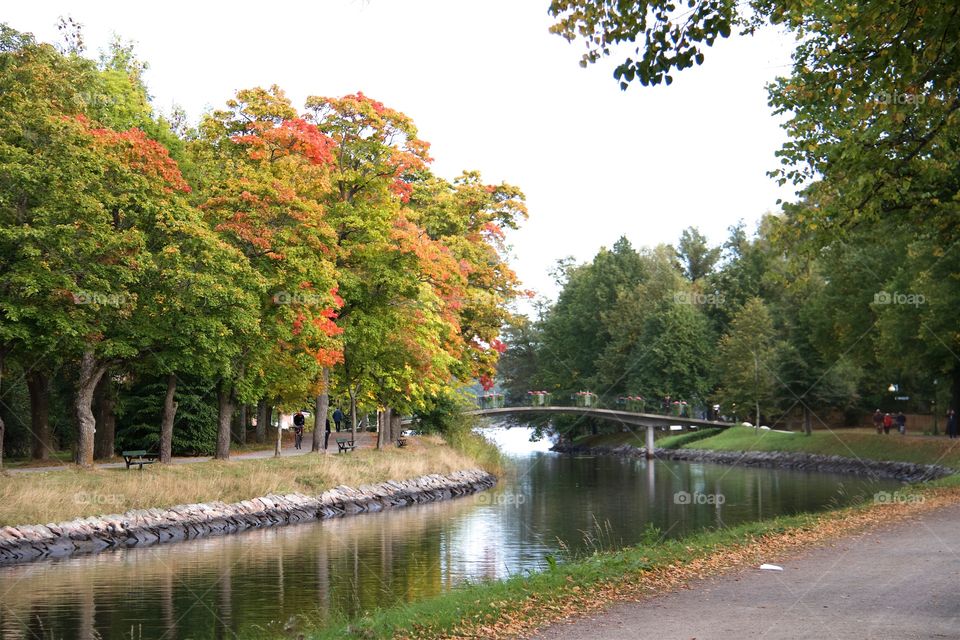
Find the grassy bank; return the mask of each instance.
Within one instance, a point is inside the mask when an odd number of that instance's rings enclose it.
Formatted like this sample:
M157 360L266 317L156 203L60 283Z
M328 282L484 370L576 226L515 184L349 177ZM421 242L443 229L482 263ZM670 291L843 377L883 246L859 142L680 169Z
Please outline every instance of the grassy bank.
M292 457L146 466L143 471L120 469L66 470L9 474L0 481L0 525L47 523L87 516L121 512L132 509L172 506L178 504L217 501L232 502L273 493L300 492L314 495L343 483L350 486L452 471L479 466L495 471L494 457L479 443L464 437L449 447L438 435L411 438L406 448L362 449L346 455L305 455Z
M376 611L357 620L340 622L322 629L303 628L306 637L316 640L346 637L381 638L505 638L528 633L544 625L574 615L594 612L616 601L627 601L681 587L691 580L726 571L780 560L791 551L838 535L851 533L914 515L960 500L960 482L951 478L916 491L917 498L893 504L866 504L821 514L806 514L741 525L733 528L705 532L680 540L660 541L653 533L646 544L614 552L605 552L553 566L545 572L460 588L446 595L391 609Z
M683 448L735 451L791 451L865 459L943 465L960 470L960 440L951 440L945 437L914 435L902 436L898 434L880 435L869 429L841 429L829 431L815 431L809 437L799 433L786 433L735 426L705 439L683 442L684 435L663 437L657 440L657 447L672 448L678 444ZM635 433L616 433L582 437L575 442L584 446L616 446L627 444L639 447L644 445L643 433L641 429Z

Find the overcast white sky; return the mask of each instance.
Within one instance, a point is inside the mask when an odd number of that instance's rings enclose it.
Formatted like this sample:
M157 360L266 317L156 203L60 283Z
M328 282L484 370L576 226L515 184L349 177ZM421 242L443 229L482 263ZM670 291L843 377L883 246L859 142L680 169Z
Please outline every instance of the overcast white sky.
M571 254L583 262L624 234L638 247L676 241L684 227L698 226L714 244L723 241L728 227L743 217L751 228L764 212L776 210L777 197L790 198L793 190L779 188L764 174L777 164L773 154L785 138L766 103L765 82L787 72L792 41L772 31L750 38L732 38L707 51L705 65L676 74L672 87L619 89L611 77L612 61L582 69L577 65L583 46L549 34L548 0L489 0L471 3L454 0L328 0L298 3L193 2L135 3L32 0L5 6L0 19L45 41L57 41L56 19L67 14L83 24L89 56L105 46L114 32L136 42L138 55L151 65L146 77L157 107L167 111L174 102L185 108L194 121L208 108L219 106L238 89L276 83L301 107L306 95L340 95L361 91L411 116L432 148L435 172L452 179L464 169L479 169L487 181L507 181L521 187L528 197L529 221L510 237L515 256L513 264L526 286L552 298L556 293L548 272L557 259Z

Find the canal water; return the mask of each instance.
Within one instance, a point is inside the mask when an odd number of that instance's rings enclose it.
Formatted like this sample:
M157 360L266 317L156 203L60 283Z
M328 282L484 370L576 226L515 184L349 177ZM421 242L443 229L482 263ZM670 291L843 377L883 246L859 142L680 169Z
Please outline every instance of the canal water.
M231 638L295 632L305 612L317 623L334 616L350 616L439 594L468 582L502 578L546 567L546 558L639 543L650 526L673 538L695 531L840 505L897 485L857 477L637 459L559 455L546 451L548 443L529 443L530 429L487 429L487 433L508 455L509 466L496 489L466 498L385 512L153 547L0 568L0 639L52 639Z

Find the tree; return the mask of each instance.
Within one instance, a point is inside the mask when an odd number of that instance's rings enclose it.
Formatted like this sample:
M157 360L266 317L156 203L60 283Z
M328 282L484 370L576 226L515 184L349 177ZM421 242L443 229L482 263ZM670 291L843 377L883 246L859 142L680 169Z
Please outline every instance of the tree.
M641 40L642 44L635 47L633 53L638 59L628 58L616 67L614 75L624 90L636 79L644 85L673 82L672 69L678 71L704 63L703 46L712 46L718 37L728 38L732 29L742 22L737 3L732 0L693 0L682 5L666 0L644 0L626 3L609 0L552 0L549 11L559 21L550 29L570 41L581 37L588 48L580 63L584 67L611 54L612 50L620 45ZM765 0L754 0L748 7L765 4Z
M556 303L546 314L543 321L543 345L540 360L543 370L544 381L550 390L562 394L568 394L592 385L598 382L598 361L605 348L614 337L603 316L612 310L621 296L644 278L646 265L626 238L620 238L611 250L602 248L590 264L573 267L567 271L567 279Z
M681 235L676 253L684 275L692 282L698 281L710 274L720 257L721 247L708 247L706 238L702 235L696 227L691 227L684 230Z
M538 363L541 337L539 325L524 316L519 316L507 322L503 330L503 341L508 346L498 364L497 377L505 394L506 404L513 406L523 403L527 398L527 391L540 390L540 372Z
M748 301L732 320L729 331L719 341L718 366L721 387L719 395L725 405L742 409L749 406L753 411L754 425L760 426L762 410L770 406L777 384L775 374L775 355L776 343L773 322L769 312L761 299L755 298Z
M665 300L658 304L657 310L648 315L641 334L629 356L627 373L627 388L648 397L661 398L667 396L678 399L704 399L712 387L712 363L714 343L706 317L693 305L683 300Z
M637 367L646 368L646 352L651 346L648 341L659 339L662 324L657 316L669 309L675 301L695 306L696 301L677 266L673 249L664 244L650 250L646 250L639 254L642 277L637 281L624 287L614 304L602 310L601 321L610 337L597 358L597 381L608 394L619 396L625 394L652 393L663 386L657 375L637 377ZM661 394L673 393L673 389Z
M218 390L219 424L217 458L229 458L230 431L235 403L254 400L259 395L295 407L322 384L322 371L343 357L335 337L342 331L334 322L340 299L337 293L336 274L330 248L335 238L320 201L329 186L328 173L334 142L313 125L298 117L282 90L275 88L243 90L220 111L216 111L203 122L195 154L210 172L203 185L201 207L211 224L227 242L238 249L261 278L268 293L256 307L261 321L259 335L247 337L233 366L222 371Z

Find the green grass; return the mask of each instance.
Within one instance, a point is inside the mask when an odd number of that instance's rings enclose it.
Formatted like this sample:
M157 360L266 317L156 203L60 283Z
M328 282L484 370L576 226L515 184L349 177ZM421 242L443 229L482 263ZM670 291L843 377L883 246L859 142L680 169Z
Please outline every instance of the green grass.
M799 433L784 433L754 429L749 427L732 427L712 437L686 446L685 448L739 451L782 451L801 452L885 461L898 461L929 464L939 464L960 470L960 440L951 440L947 438L915 435L902 436L898 434L880 435L868 429L852 429L825 431L815 431L809 437Z
M655 445L659 448L668 449L676 449L689 446L695 443L712 437L722 432L722 429L716 428L708 428L700 430L668 436L657 440Z
M719 432L708 430L659 437L656 441L657 448L683 448L740 451L781 451L802 452L883 461L897 461L928 464L939 464L960 470L960 440L951 440L943 436L908 435L904 436L894 433L879 435L870 429L815 430L809 437L799 432L789 433L756 429L749 427L733 427ZM620 432L581 436L574 440L575 444L586 447L616 447L627 444L637 447L645 446L643 429L633 432Z

